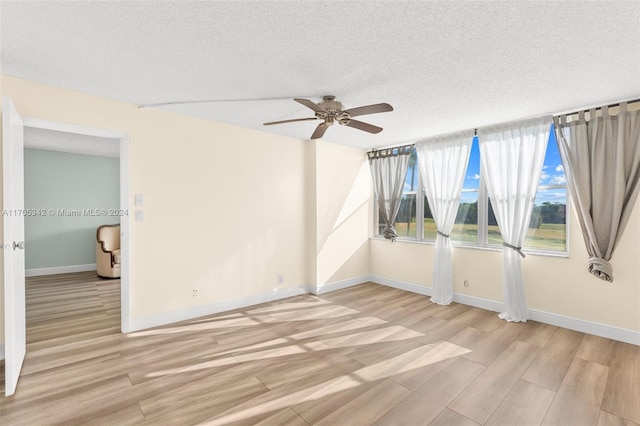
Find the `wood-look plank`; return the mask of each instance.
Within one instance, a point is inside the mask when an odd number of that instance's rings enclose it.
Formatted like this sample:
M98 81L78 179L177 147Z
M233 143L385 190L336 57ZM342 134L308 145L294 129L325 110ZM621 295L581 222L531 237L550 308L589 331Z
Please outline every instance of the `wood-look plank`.
M627 420L607 412L600 410L597 426L638 426L638 424L629 420Z
M205 420L216 414L243 402L251 400L259 395L269 391L258 379L250 377L232 382L223 380L217 381L214 376L210 376L208 380L201 380L187 384L164 394L139 401L140 406L145 417L149 421L155 421L167 424L195 424Z
M555 332L558 327L547 324L542 323L535 321L527 321L525 325L526 330L519 335L519 340L528 343L538 346L545 346L546 344Z
M370 424L374 422L395 406L401 401L411 394L411 391L389 380L384 380L369 390L356 397L341 407L336 407L335 411L315 424L323 426L342 424Z
M247 425L264 426L306 426L309 424L304 420L290 408L286 408L279 411L265 419L256 423L246 423Z
M471 327L467 327L448 339L449 343L450 342L466 348L472 350L480 344L480 343L486 339L488 333L482 331Z
M63 391L50 396L31 398L28 402L15 399L2 404L0 408L3 425L26 424L30 425L37 424L65 424L78 417L86 415L88 411L93 411L91 403L100 398L108 399L113 395L130 390L131 384L126 375L118 376L76 387L71 391ZM19 394L17 389L14 395Z
M588 426L597 424L600 409L606 385L609 367L583 360L575 357L542 423L544 425L566 425L571 424Z
M514 341L518 339L521 334L525 333L527 329L526 323L516 323L499 320L504 323L498 328L488 333L487 337L482 341L469 353L463 357L483 365L488 366L496 360Z
M428 424L430 426L479 426L479 424L470 419L467 418L452 410L445 408L435 419Z
M310 424L314 424L326 418L332 414L337 410L365 393L377 385L380 381L371 382L352 380L350 376L346 375L340 380L335 380L330 382L315 392L308 395L297 403L291 406L294 411Z
M456 358L451 364L443 369L410 395L374 423L379 426L388 425L406 425L411 426L427 424L438 416L442 410L468 386L486 367L463 358Z
M601 409L625 419L640 424L640 346L636 346L620 342L615 342L613 349L613 357L611 361L609 375Z
M566 329L558 328L553 335L542 349L539 355L525 373L523 379L535 384L542 386L554 391L558 390L570 366L585 335L582 333Z
M593 335L586 334L583 339L579 348L576 354L576 357L606 366L610 366L613 354L613 350L615 342L609 339Z
M489 315L493 315L492 313L476 308L465 307L465 309L459 309L456 311L454 306L453 310L458 314L451 317L447 317L444 323L441 323L436 329L430 330L426 337L419 340L425 343L429 343L440 340L446 340L472 325L487 318ZM433 319L445 319L444 315L434 316Z
M516 425L522 426L539 425L542 421L550 406L556 394L556 393L550 390L523 380L519 380L512 390L503 401L486 423L487 426L502 426L510 423Z
M453 410L481 424L485 423L515 385L521 375L528 367L539 351L539 347L522 342L517 341L512 344L457 397L448 407Z
M65 421L65 426L97 426L114 425L121 426L138 425L144 423L145 419L140 407L137 401L136 403L114 410L110 407L98 411L94 410L87 413Z

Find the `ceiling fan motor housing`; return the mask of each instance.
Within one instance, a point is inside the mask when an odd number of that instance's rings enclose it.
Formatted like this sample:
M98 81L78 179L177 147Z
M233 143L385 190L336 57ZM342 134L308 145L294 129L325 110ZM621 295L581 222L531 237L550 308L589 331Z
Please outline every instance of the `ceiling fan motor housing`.
M350 117L348 113L343 112L343 104L340 102L335 100L335 96L331 95L326 95L328 96L323 96L323 100L317 104L327 112L316 112L316 117L320 119L325 120L325 125L330 126L336 121L340 124L345 125L350 121Z
M337 112L341 112L343 109L343 104L340 102L335 100L335 96L329 95L328 96L324 96L322 101L318 103L318 106L328 111Z

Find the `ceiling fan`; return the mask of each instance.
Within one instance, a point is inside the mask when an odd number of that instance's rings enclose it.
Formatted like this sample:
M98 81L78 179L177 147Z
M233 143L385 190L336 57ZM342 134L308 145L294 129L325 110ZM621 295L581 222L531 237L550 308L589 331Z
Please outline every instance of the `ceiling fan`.
M322 101L317 104L307 99L302 99L296 98L295 101L311 109L315 112L315 117L303 118L278 121L264 123L265 126L285 123L314 120L318 119L323 120L316 128L310 139L317 139L322 138L328 127L337 122L341 125L343 125L371 133L376 134L384 130L380 127L356 120L352 119L352 117L370 114L393 111L393 107L386 103L382 103L364 106L343 110L343 104L335 99L334 95L323 96Z

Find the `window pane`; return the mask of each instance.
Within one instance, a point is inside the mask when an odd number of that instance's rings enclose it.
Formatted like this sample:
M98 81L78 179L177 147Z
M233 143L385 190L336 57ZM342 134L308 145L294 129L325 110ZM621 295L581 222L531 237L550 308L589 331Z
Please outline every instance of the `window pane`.
M566 206L567 192L566 188L551 189L539 190L534 203L534 207L530 224L524 244L524 248L535 250L560 251L566 251Z
M550 186L555 185L566 186L566 177L557 145L555 135L553 129L551 130L549 138L543 166L539 181L539 186Z
M418 185L419 170L417 164L417 154L414 148L411 154L409 162L403 190L403 194L401 203L396 220L395 227L398 237L403 237L416 238L416 193Z
M408 167L403 190L403 193L410 192L416 192L418 185L418 180L419 170L417 166L417 154L414 148L410 156Z
M423 238L429 240L435 240L437 235L437 229L429 206L428 201L426 196L424 196L424 208L425 210L424 219Z
M463 185L463 189L478 189L480 185L480 158L479 145L477 137L474 137L470 154L468 166L465 176L465 179Z
M478 205L478 192L462 192L461 200L453 229L450 235L451 241L462 242L468 242L477 243L478 239L478 213L477 209Z
M416 194L405 194L402 198L395 225L396 232L399 237L407 237L416 238Z

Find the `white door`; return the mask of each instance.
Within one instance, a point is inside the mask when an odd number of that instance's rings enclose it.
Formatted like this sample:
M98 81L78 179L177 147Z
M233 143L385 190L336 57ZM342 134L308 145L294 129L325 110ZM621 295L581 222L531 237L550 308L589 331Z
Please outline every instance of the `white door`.
M25 282L24 219L24 163L23 122L10 98L2 97L3 172L3 201L4 263L4 302L5 324L5 396L11 396L15 391L26 352Z

